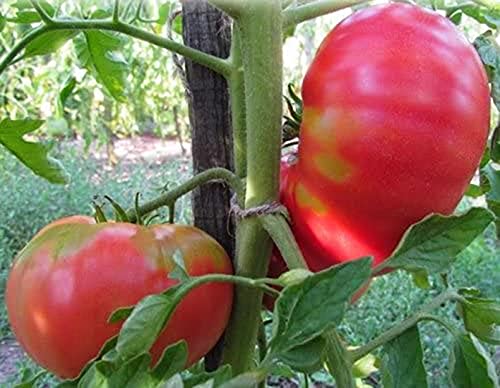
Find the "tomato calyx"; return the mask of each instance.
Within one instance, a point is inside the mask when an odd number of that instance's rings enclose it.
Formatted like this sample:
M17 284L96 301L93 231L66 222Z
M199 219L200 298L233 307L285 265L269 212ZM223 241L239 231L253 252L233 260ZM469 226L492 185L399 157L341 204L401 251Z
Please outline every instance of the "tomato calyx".
M297 139L299 136L300 128L302 120L303 108L303 103L301 98L296 94L295 90L295 86L291 83L289 83L287 88L289 96L284 96L285 101L289 112L289 116L285 115L283 117L285 121L284 122L282 127L283 137L283 146L286 147L297 143Z

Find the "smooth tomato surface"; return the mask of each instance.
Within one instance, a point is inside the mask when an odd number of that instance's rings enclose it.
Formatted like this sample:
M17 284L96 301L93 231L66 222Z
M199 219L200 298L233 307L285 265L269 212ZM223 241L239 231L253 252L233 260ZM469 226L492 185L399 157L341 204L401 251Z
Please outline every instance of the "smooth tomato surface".
M302 90L304 109L297 163L285 170L286 182L282 190L282 200L288 208L293 222L293 231L312 270L321 270L334 264L372 254L377 264L389 256L408 227L430 213L451 214L463 195L480 161L488 135L490 114L489 90L485 71L475 50L446 18L417 6L396 3L366 8L350 16L334 28L323 41L304 79Z
M177 249L182 252L188 274L195 276L211 273L233 273L230 260L221 246L204 232L193 227L168 224L147 227L124 223L109 223L95 224L93 219L81 215L58 220L42 229L17 257L9 276L6 291L6 301L10 323L17 338L30 356L41 365L63 378L76 377L86 363L97 355L106 340L118 333L122 323L110 324L106 320L116 308L133 305L148 294L159 293L177 282L167 276L174 266L172 256ZM153 360L157 360L166 346L183 339L187 342L189 355L188 364L192 364L206 354L216 342L226 326L231 309L233 290L230 283L213 283L204 285L191 291L176 309L170 321L151 349Z

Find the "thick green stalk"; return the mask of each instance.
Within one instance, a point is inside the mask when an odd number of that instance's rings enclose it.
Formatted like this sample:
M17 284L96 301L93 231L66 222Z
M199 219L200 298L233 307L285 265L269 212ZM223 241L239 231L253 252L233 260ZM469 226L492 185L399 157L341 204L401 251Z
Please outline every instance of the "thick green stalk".
M245 92L243 68L239 26L235 23L233 29L231 51L232 72L228 79L230 98L233 135L234 165L236 175L242 178L246 176L246 126L245 103Z
M237 20L240 33L246 102L247 162L247 179L245 208L261 205L278 199L280 146L281 142L282 88L282 37L281 2L277 0L246 0L241 2L242 7ZM239 374L251 368L259 325L262 295L261 291L237 287L231 320L226 333L226 343L223 360L232 366L234 375ZM266 275L271 249L271 240L257 218L248 218L241 220L237 236L238 242L236 257L236 273L241 276L256 278Z

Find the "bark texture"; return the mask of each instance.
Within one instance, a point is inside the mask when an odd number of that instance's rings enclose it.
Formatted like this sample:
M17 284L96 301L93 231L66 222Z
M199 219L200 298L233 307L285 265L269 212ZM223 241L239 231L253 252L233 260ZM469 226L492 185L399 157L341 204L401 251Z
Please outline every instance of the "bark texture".
M186 60L186 77L189 90L188 94L192 140L193 169L195 174L212 167L222 167L233 169L232 150L232 136L227 83L223 77L204 67ZM225 59L230 53L230 23L222 13L203 0L191 0L182 2L183 30L184 44ZM193 204L194 224L209 233L224 247L230 256L234 258L234 235L229 210L231 193L227 187L219 183L213 183L201 187L193 192ZM223 346L219 343L206 358L206 369L213 370L218 366Z

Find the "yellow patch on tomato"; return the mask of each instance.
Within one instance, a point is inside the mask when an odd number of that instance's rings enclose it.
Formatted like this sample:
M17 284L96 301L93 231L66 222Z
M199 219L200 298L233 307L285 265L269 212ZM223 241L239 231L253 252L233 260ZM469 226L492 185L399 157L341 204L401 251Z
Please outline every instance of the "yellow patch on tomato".
M328 210L327 206L318 198L305 187L305 185L299 182L295 188L295 196L296 202L299 207L312 209L318 214L327 214Z
M311 136L316 140L329 143L333 141L332 130L333 130L337 115L334 109L321 110L316 108L306 108L303 113L303 130L310 136Z
M360 127L359 119L353 115L338 107L334 108L330 107L325 109L313 108L305 108L303 114L302 128L301 136L310 139L321 148L326 149L330 149L337 146L339 142L345 143L355 139L360 135L359 131Z
M336 182L342 182L349 178L352 172L351 166L342 158L334 152L328 154L324 153L318 154L313 157L313 162L319 173L327 178Z

